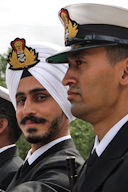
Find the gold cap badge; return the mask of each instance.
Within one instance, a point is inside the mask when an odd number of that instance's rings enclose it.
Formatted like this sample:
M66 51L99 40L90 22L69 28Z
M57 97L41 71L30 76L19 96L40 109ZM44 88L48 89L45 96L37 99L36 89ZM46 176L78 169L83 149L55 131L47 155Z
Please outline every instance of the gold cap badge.
M76 36L78 32L78 24L75 22L74 22L70 19L68 11L65 9L61 9L60 13L59 14L64 24L65 30L65 42L67 40L71 40L69 39L76 37Z
M9 56L9 61L8 61L10 65L9 69L16 70L25 69L29 68L33 66L39 62L38 57L38 53L35 53L35 49L33 49L30 47L28 48L25 44L25 39L16 38L15 40L11 42L12 51Z

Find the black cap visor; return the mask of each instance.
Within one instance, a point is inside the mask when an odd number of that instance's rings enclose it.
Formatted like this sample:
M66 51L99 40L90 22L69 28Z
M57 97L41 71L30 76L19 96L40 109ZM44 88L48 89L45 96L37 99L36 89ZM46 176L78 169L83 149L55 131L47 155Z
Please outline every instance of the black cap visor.
M67 60L69 53L77 53L79 51L87 49L102 47L113 46L115 46L119 44L116 42L109 42L105 41L103 42L97 42L93 43L95 42L88 43L85 45L76 44L70 47L64 48L66 49L61 52L58 52L60 53L54 55L47 58L46 60L48 63L55 64L68 63L68 58Z

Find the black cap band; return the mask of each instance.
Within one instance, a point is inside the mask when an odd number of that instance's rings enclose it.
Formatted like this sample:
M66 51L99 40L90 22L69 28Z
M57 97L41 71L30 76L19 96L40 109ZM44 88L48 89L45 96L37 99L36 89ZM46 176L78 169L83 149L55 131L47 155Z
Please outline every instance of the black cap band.
M90 42L90 43L96 41L103 41L116 42L116 43L128 45L128 32L127 28L122 27L118 26L102 24L87 24L85 25L78 25L78 33L75 38L68 39L65 41L65 45L68 46L73 45L71 44L76 44L80 43L84 44Z

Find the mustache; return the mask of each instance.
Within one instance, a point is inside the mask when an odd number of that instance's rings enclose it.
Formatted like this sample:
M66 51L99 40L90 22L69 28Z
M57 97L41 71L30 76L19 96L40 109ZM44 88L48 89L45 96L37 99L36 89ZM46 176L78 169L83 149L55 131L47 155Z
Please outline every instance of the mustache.
M77 86L71 83L72 84L68 85L70 87L68 87L72 92L72 90L79 91L80 91L80 87Z
M40 118L35 116L29 115L31 116L27 116L23 118L20 122L20 124L25 125L26 123L26 121L30 120L35 123L43 123L47 122L47 120L43 118Z

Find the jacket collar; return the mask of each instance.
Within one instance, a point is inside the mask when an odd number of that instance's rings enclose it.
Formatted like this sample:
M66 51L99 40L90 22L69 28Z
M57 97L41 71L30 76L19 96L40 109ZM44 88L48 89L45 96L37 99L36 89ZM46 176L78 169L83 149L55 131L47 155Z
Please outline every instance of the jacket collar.
M82 180L83 184L83 186L81 182L81 190L78 191L81 191L92 192L96 191L105 180L111 173L123 160L128 151L128 122L125 123L125 124L120 130L110 143L102 154L94 164L88 168L88 170L86 173L86 163L85 166L84 166L80 176L79 181Z

